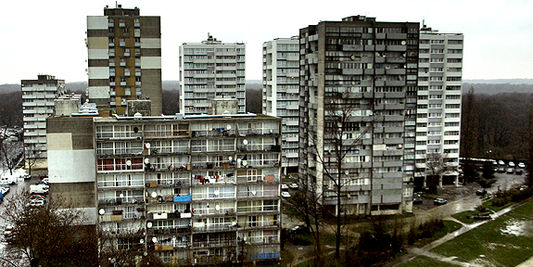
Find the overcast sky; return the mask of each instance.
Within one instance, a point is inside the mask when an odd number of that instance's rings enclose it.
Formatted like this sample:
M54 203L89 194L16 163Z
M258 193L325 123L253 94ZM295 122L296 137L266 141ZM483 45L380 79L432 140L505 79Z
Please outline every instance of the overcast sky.
M163 80L178 80L178 46L184 42L199 42L206 39L208 32L224 42L246 42L246 79L261 80L262 60L262 42L281 37L289 37L298 34L299 29L322 20L339 20L346 16L361 15L376 17L380 21L406 21L421 22L424 18L427 25L442 32L461 32L465 34L463 79L529 78L533 78L533 0L499 1L383 1L371 0L359 1L353 0L345 1L335 0L279 1L275 0L259 1L204 0L200 1L119 1L124 8L140 7L141 15L161 15L162 47L162 68ZM38 73L51 74L68 82L86 81L87 51L84 41L87 15L103 15L104 5L115 7L115 1L88 0L84 1L60 1L56 0L38 1L3 1L0 10L0 83L20 83L20 79L35 79Z

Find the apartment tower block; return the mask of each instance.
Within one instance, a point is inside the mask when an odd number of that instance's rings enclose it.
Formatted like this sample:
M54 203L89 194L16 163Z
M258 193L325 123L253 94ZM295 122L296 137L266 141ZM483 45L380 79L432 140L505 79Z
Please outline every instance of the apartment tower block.
M419 58L417 120L416 155L416 173L417 179L423 179L432 173L428 168L427 161L443 161L447 168L440 175L439 184L458 184L458 174L460 141L461 117L462 79L463 33L442 33L424 26L421 30L419 43L420 51Z
M179 48L179 62L180 66L179 81L179 111L187 115L200 114L213 114L213 100L223 98L238 99L238 113L246 113L245 72L245 43L224 43L208 35L208 39L199 43L184 43Z
M412 188L414 175L416 106L417 94L419 23L407 22L378 22L374 18L362 16L345 17L342 21L324 21L300 30L300 180L315 191L325 205L330 207L336 212L352 214L395 214L412 210ZM341 186L341 207L337 206L337 181Z
M263 77L262 96L263 102L262 113L268 115L282 117L282 166L286 172L289 168L297 171L299 155L298 156L299 125L299 36L289 38L279 38L263 43Z
M26 167L38 169L42 168L46 169L47 165L46 121L46 118L53 114L54 110L54 100L66 92L64 80L60 80L51 75L38 75L36 80L22 80L21 83L23 107L24 139L24 151L26 159Z
M104 16L87 16L88 77L88 96L91 102L97 104L101 115L108 115L112 113L125 114L128 100L143 99L151 99L151 115L160 115L162 111L161 50L160 16L140 16L140 8L124 9L119 4L116 8L104 8Z

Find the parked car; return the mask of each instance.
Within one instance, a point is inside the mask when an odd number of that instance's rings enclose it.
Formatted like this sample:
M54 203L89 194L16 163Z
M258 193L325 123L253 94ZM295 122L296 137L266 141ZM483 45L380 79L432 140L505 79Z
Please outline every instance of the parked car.
M294 183L292 183L289 185L289 189L290 188L294 190L298 189L298 184Z
M3 177L1 178L0 179L0 184L7 184L12 185L16 184L16 179L17 181L16 177Z
M505 166L506 165L504 161L503 160L499 160L498 163L500 166Z
M44 178L43 177L42 182L47 185L49 184L49 178L47 177L48 178Z
M42 199L33 199L31 200L30 201L29 206L32 207L39 207L44 205L45 203L46 202Z
M487 191L484 189L480 189L476 190L476 195L481 196L483 196L487 194Z
M4 234L4 237L6 241L8 241L12 239L14 234L14 229L11 227L6 227L3 234Z
M523 162L519 162L521 163L518 163L518 167L523 169L524 167L525 169L525 164Z
M519 168L515 170L515 174L520 175L524 174L523 173L523 170Z
M37 194L32 194L30 197L30 199L41 199L45 200L46 199L45 196Z
M507 169L506 173L509 174L513 174L514 173L514 169L512 168L507 168Z
M508 163L509 168L510 167L515 167L515 163L511 161Z
M47 194L49 189L48 186L42 184L38 184L36 185L30 185L30 194Z
M286 184L281 184L281 189L284 190L288 190L289 188L290 187Z
M503 167L499 167L498 169L498 173L505 173L505 168Z
M448 201L446 199L440 198L436 198L434 201L434 205L442 205L447 204Z
M414 198L413 199L413 204L415 205L420 204L424 203L423 202L422 198L416 197Z
M281 192L281 196L284 198L289 198L292 196L288 193L290 192L283 191L285 192Z
M303 234L308 232L307 227L306 229L305 225L298 225L290 229L291 233L296 234Z
M24 180L31 179L31 175L27 174L25 174L20 177L24 179Z

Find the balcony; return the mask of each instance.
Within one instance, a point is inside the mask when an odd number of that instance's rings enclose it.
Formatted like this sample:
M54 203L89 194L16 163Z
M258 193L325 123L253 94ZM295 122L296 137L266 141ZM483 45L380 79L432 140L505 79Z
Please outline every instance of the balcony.
M161 180L157 181L149 180L146 183L146 187L149 188L172 188L189 187L191 184L189 179L176 179L174 180Z
M99 199L97 203L101 206L110 206L123 205L140 204L144 203L144 198L142 197L128 197L124 198L107 198Z
M135 84L137 86L141 86L141 81L136 81Z
M113 81L108 84L111 86L115 86L116 84L117 83Z
M126 86L126 81L121 81L120 84L122 86Z
M195 232L209 232L230 231L234 231L236 230L235 226L237 225L233 223L217 224L206 224L202 222L194 222L193 225L192 231Z
M122 61L118 64L120 64L120 66L126 66L126 62L124 61Z
M119 44L119 46L124 47L126 43L122 41L120 41Z
M192 242L192 246L190 246L194 249L201 248L222 247L235 246L237 245L237 240L217 240L215 241L206 241Z

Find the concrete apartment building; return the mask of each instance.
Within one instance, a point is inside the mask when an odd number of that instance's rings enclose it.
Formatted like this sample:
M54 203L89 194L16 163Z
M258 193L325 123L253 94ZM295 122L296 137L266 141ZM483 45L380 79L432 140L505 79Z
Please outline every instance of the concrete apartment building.
M419 23L407 22L379 22L374 18L362 16L345 17L342 21L324 21L300 30L300 179L314 189L324 204L337 211L335 186L329 176L337 180L341 174L341 212L352 214L394 214L412 211L412 193L415 161L415 132L418 70L418 53ZM342 162L340 173L338 169L337 159ZM333 136L342 132L342 137ZM336 157L338 151L342 157Z
M66 92L64 80L60 80L51 75L38 75L36 80L21 80L24 132L24 148L25 156L32 166L25 166L34 169L46 169L47 165L46 127L46 118L54 113L54 100Z
M51 194L62 193L73 198L72 192L79 192L80 201L91 199L97 227L112 240L111 244L122 249L138 249L153 252L166 263L190 265L212 265L225 262L242 262L261 261L278 262L280 258L280 167L281 119L267 116L243 115L141 116L84 117L82 113L74 116L49 118L54 129L49 130L49 139L57 145L53 147L56 161L66 158L63 164L54 165L55 171L50 170ZM53 140L73 140L62 144ZM73 175L81 172L81 178Z
M298 151L299 147L298 143L299 139L299 80L299 36L289 38L279 38L263 43L263 79L262 96L263 102L262 113L268 115L282 117L282 165L285 173L290 167L293 171L297 171L299 156Z
M238 113L246 113L245 72L245 43L224 43L208 35L208 39L199 43L184 43L179 48L179 62L180 66L179 79L179 111L187 115L213 114L213 105L212 101L216 98L233 98L238 100Z
M148 99L152 101L151 113L159 116L162 112L161 50L160 16L141 16L139 8L125 9L118 4L117 8L104 7L104 16L87 16L88 77L88 95L91 102L97 104L101 115L108 115L112 113L125 114L127 100Z
M424 179L426 175L431 174L426 165L427 160L436 161L434 154L444 159L449 169L442 173L440 184L458 184L458 174L460 141L461 117L462 75L463 41L463 33L442 33L424 26L420 31L419 52L418 94L417 111L416 162L416 177Z

